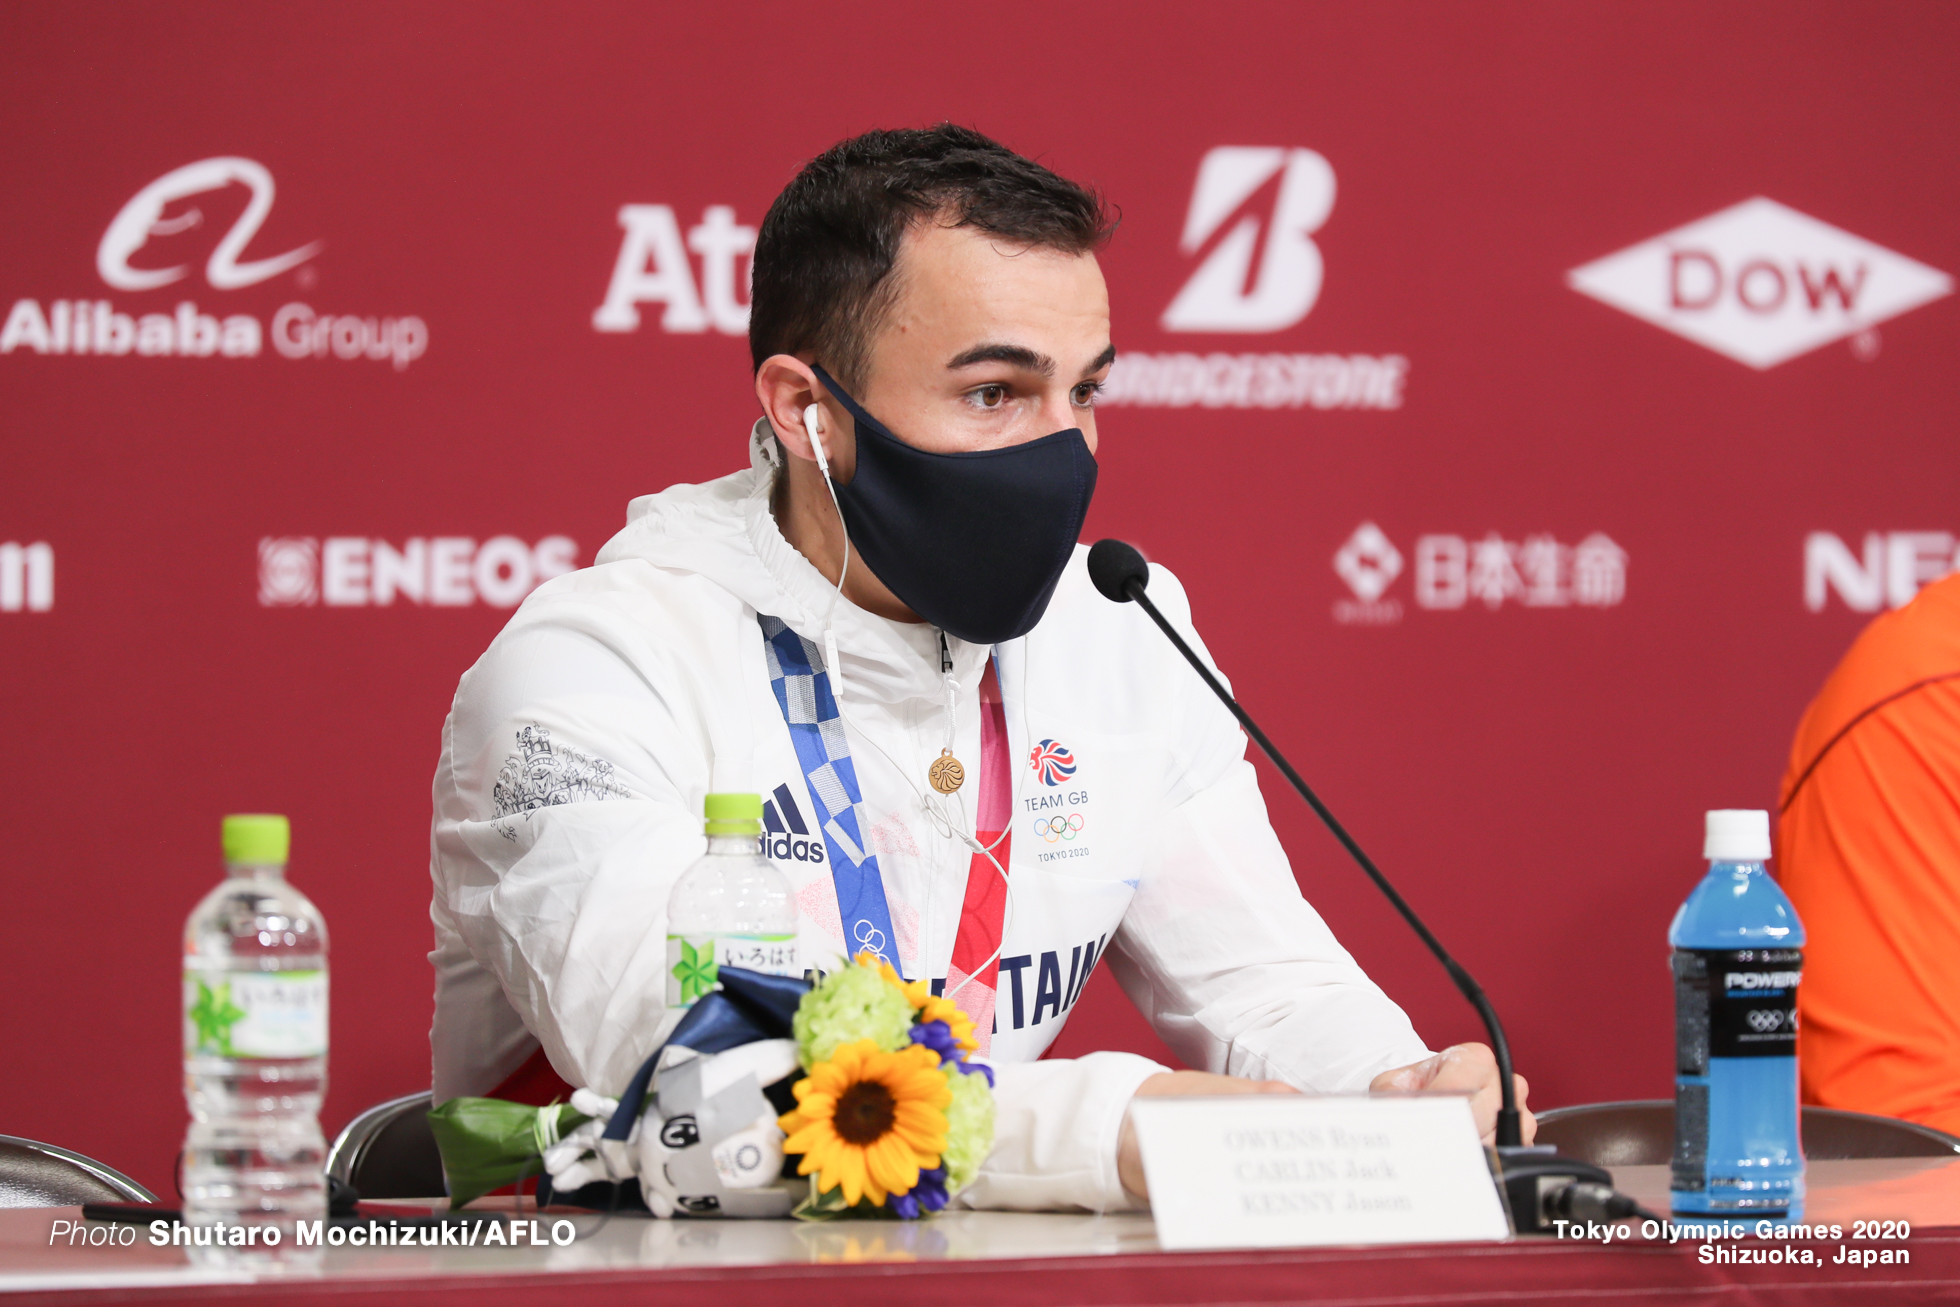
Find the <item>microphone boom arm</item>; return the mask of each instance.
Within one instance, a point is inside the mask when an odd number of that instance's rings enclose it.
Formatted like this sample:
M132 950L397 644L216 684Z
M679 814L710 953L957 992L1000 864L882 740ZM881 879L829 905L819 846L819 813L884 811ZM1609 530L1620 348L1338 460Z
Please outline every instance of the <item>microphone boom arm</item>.
M1496 1011L1475 979L1455 960L1344 827L1148 597L1143 576L1125 577L1121 586L1124 597L1137 603L1152 619L1277 768L1284 775L1445 968L1458 989L1479 1014L1490 1039L1500 1078L1501 1107L1496 1120L1495 1142L1499 1148L1516 1147L1522 1143L1520 1114L1516 1100L1512 1058L1506 1036Z

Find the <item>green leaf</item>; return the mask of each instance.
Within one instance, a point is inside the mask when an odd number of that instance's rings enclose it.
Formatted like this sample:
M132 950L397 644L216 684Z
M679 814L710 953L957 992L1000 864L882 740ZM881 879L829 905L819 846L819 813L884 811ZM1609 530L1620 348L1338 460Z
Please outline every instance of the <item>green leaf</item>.
M226 1058L234 1055L231 1037L231 1029L248 1014L232 1003L229 981L221 982L215 990L201 977L197 982L197 999L187 1013L197 1032L197 1048L199 1052L213 1051Z
M683 1004L691 1003L712 990L718 982L718 967L715 961L715 947L712 939L699 951L686 941L680 941L681 957L671 971L680 984L681 1000Z
M543 1165L534 1130L540 1108L496 1099L461 1097L447 1101L427 1114L441 1154L452 1207L460 1207L485 1193L542 1173ZM557 1106L559 1138L591 1118L566 1104Z

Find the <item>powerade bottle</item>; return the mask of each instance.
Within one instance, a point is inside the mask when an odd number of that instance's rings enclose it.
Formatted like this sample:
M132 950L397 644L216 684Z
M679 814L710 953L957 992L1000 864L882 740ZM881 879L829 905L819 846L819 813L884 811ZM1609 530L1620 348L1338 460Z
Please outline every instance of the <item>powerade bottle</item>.
M669 1008L686 1008L716 986L718 967L728 965L764 973L791 976L803 974L798 959L795 901L789 879L762 855L762 804L758 794L707 794L704 806L708 851L676 881L668 901L666 1003Z
M1771 851L1768 812L1757 810L1708 811L1704 852L1711 868L1675 915L1669 934L1676 999L1677 1079L1670 1203L1675 1214L1748 1221L1800 1221L1803 1213L1805 1163L1798 1122L1797 999L1806 934L1792 904L1764 868Z
M311 1237L326 1214L325 1143L318 1119L327 1074L327 934L318 910L284 879L291 834L286 816L238 815L225 817L221 831L227 877L199 903L185 923L183 971L183 1033L185 1092L192 1118L182 1158L183 1219L192 1236L191 1259L207 1264L308 1267L320 1263L320 1245L300 1242L301 1225Z

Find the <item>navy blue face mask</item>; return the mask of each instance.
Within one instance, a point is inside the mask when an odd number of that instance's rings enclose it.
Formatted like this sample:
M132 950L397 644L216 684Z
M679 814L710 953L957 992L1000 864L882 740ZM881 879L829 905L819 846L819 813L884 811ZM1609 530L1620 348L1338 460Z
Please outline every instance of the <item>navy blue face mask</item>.
M915 614L961 640L988 646L1024 635L1039 622L1077 543L1096 481L1097 466L1079 427L1004 448L946 454L923 451L900 440L856 403L820 366L812 365L816 375L855 419L856 467L849 483L833 485L850 541L877 578Z

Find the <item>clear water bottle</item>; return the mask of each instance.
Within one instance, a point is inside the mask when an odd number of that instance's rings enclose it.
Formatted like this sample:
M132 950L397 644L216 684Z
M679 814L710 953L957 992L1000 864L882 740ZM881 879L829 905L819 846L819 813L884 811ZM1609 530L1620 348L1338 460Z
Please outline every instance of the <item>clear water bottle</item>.
M326 1214L325 1145L318 1119L325 1088L328 1018L327 936L318 909L284 879L290 841L288 818L274 815L232 815L222 822L226 878L200 902L185 924L183 985L185 1090L192 1119L185 1144L180 1181L193 1261L224 1265L303 1266L319 1263L320 1245L300 1242L302 1222L310 1235Z
M800 975L795 904L790 881L761 854L762 806L758 794L707 794L704 807L708 850L675 882L668 903L666 1004L671 1008L686 1008L715 987L718 967L728 965L776 975Z
M1802 1220L1805 1192L1798 1095L1797 1002L1806 932L1792 905L1764 868L1771 851L1768 813L1760 810L1721 810L1707 812L1705 850L1710 870L1675 915L1669 934L1675 983L1677 1056L1675 1143L1671 1172L1671 1209L1685 1216L1780 1222Z

